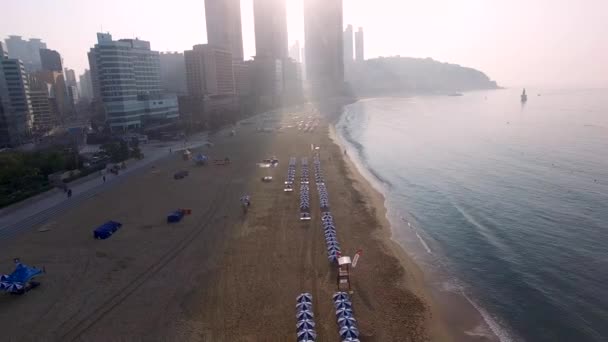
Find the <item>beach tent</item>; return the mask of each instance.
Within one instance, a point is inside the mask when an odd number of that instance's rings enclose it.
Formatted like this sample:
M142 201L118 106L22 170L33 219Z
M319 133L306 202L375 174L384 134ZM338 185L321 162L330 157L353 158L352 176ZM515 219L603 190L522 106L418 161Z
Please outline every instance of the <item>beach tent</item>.
M15 270L11 274L7 275L0 275L0 289L12 293L18 293L26 289L28 282L35 277L43 273L43 270L33 267L28 266L19 262L17 262Z
M194 159L196 165L204 165L207 163L208 159L208 157L200 153L199 154L198 153Z
M122 224L118 222L112 221L108 221L94 230L94 238L97 239L107 239L122 226Z
M357 328L353 326L343 326L340 330L340 335L343 339L348 338L358 338L359 336L359 332Z
M167 215L167 222L170 223L180 222L184 215L184 212L181 210L177 210L172 212Z

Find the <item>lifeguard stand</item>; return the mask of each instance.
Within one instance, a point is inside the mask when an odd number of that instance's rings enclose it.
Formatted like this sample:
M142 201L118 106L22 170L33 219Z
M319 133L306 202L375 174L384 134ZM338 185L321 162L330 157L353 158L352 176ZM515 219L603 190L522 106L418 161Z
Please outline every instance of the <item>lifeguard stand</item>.
M351 292L350 279L350 272L351 258L347 256L342 257L338 258L338 270L337 281L338 291L346 291Z

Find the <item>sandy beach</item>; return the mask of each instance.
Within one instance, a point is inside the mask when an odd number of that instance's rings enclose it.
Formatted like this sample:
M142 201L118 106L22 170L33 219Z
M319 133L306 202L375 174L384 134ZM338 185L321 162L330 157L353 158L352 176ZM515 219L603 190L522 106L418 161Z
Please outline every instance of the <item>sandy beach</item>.
M449 341L448 333L428 296L421 271L391 238L382 198L344 158L342 150L332 140L329 133L329 120L323 117L315 132L305 132L286 125L294 121L290 112L268 119L284 128L271 132L258 132L259 123L238 126L236 137L221 133L211 138L215 146L198 149L213 159L231 158L231 165L195 166L176 153L168 160L157 163L121 184L85 201L65 214L43 224L48 231L38 232L37 227L8 241L0 241L0 271L10 273L13 257L20 257L24 263L46 267L47 274L40 278L42 285L24 296L0 295L0 306L3 340L16 341L139 341L295 341L295 297L302 292L312 292L318 341L340 341L331 296L336 290L336 267L327 261L316 188L311 187L312 221L299 222L298 192L286 193L282 189L289 157L312 157L311 143L319 147L332 209L343 253L352 256L359 248L364 251L352 275L354 312L364 341ZM109 240L93 240L91 230L108 220L120 221L124 226ZM166 214L178 208L189 208L193 212L178 224L166 224ZM281 161L277 168L259 168L255 163L274 155ZM245 216L240 209L239 198L246 193L252 196L252 206ZM173 173L188 169L189 177L173 180ZM267 174L275 178L266 184L259 179ZM305 121L312 111L306 110L300 116Z

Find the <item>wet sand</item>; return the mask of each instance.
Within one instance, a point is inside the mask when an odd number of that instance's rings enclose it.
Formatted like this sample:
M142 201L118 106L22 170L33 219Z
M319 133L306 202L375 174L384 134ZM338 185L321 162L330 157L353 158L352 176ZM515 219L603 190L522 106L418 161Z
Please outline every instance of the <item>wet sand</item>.
M0 295L0 319L4 340L27 341L112 341L141 340L194 341L295 341L295 297L302 292L312 292L318 341L339 341L331 296L336 290L336 269L327 259L316 190L311 186L312 221L304 223L298 220L299 187L292 193L283 193L283 180L286 175L288 157L312 157L311 143L319 147L331 205L343 253L353 255L358 248L364 251L352 275L354 312L364 341L449 341L448 333L428 300L422 274L400 247L391 240L390 227L384 215L383 198L344 160L342 150L330 139L328 120L322 120L321 125L312 133L289 128L270 133L256 133L257 124L239 126L235 137L222 134L213 139L214 147L200 149L212 159L231 158L232 165L197 167L176 155L116 187L84 201L81 205L45 224L49 231L39 233L36 228L9 241L0 241L0 272L10 272L14 256L29 264L46 267L47 274L40 278L42 285L24 296ZM93 240L92 229L110 219L123 223L123 227L109 240ZM193 212L180 223L169 225L165 222L166 214L177 208L190 208ZM277 168L258 168L255 163L274 154L281 162ZM245 216L241 211L238 198L245 193L252 195L252 206ZM173 174L183 168L191 173L183 180L173 180ZM262 183L260 178L267 175L275 177L272 183Z

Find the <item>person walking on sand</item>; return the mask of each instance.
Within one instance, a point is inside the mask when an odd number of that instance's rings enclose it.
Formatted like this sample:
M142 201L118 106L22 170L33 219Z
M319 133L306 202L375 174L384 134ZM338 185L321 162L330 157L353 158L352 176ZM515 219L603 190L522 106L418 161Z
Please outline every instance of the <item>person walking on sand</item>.
M106 181L106 176L104 175L102 176L103 182L104 184Z
M70 189L68 189L67 192L67 197L70 198L71 198L72 194L72 190Z

